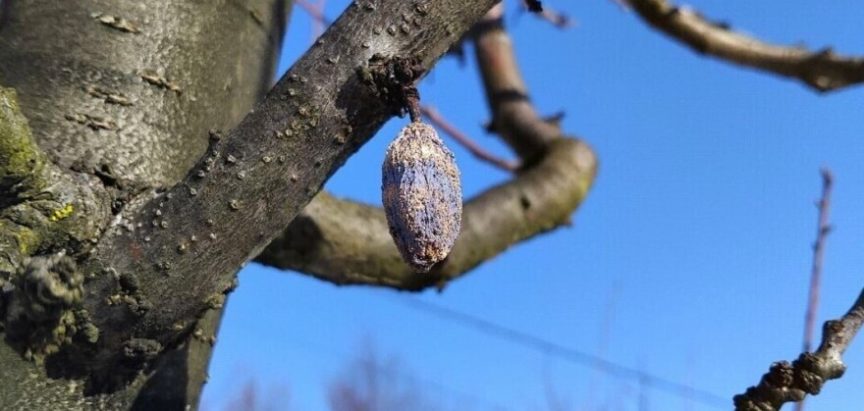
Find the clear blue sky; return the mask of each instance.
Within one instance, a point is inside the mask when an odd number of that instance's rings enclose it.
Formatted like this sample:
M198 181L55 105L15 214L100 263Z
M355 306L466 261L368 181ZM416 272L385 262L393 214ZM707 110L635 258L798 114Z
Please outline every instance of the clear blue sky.
M326 389L364 346L373 345L379 354L397 356L424 392L450 409L493 410L498 404L510 410L542 410L549 386L577 410L638 410L639 382L618 379L409 308L401 301L414 297L510 327L613 361L729 397L755 383L773 361L798 357L816 216L813 204L820 190L819 167L829 166L837 176L831 220L835 227L828 240L820 321L844 313L864 285L864 126L864 87L821 96L791 81L699 57L643 25L633 14L620 11L611 1L546 0L578 21L578 27L562 32L525 14L520 18L512 1L507 20L533 100L545 114L565 110L564 129L584 137L595 148L601 161L598 179L586 202L574 216L574 225L515 247L452 284L442 293L404 294L369 288L339 288L302 275L249 265L240 275L240 287L230 296L202 404L209 411L223 410L253 380L266 397L287 396L286 411L326 411ZM730 22L734 27L777 43L834 46L839 52L864 55L861 23L864 13L859 0L837 0L821 7L814 2L695 0L689 2L707 15ZM480 127L489 116L473 61L442 60L421 86L422 98L488 148L507 156L507 151ZM406 120L394 119L326 184L333 193L380 205L380 166L386 146ZM864 341L857 341L847 354L849 371L808 402L808 411L861 410L864 403ZM507 177L448 140L462 171L466 198ZM305 50L311 38L308 15L296 8L286 39L280 73ZM641 394L649 410L708 410L715 409L647 387ZM327 16L337 17L348 1L327 1Z

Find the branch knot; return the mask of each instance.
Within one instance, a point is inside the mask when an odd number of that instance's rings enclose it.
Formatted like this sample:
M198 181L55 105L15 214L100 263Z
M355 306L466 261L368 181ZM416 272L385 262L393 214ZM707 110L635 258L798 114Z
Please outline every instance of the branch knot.
M377 96L399 116L410 115L412 121L419 121L420 117L419 98L419 93L416 87L416 81L425 73L418 57L387 57L381 54L375 54L370 59L366 68L360 68L359 73L362 80L371 87Z

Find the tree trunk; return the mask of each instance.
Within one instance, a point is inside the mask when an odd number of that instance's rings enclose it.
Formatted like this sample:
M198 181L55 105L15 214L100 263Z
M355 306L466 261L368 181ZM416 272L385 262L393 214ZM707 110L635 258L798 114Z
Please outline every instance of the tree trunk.
M270 87L289 4L288 0L166 0L147 4L133 0L5 0L0 18L0 85L16 89L0 88L0 327L6 343L0 344L0 404L5 409L180 409L196 407L226 295L235 285L235 272L278 236L346 159L402 108L389 91L412 85L497 1L493 0L366 0L354 2L343 15L274 87Z
M208 128L229 129L236 125L271 85L290 5L283 0L162 0L155 2L104 0L6 0L0 22L0 85L17 89L21 107L42 150L60 166L96 175L107 181L117 180L122 188L166 187L178 182L208 147ZM8 345L0 343L0 403L3 409L140 409L181 410L197 404L213 346L206 338L190 338L169 351L125 389L93 396L81 380L48 378L45 368L25 359ZM222 307L207 312L195 327L199 335L215 336Z

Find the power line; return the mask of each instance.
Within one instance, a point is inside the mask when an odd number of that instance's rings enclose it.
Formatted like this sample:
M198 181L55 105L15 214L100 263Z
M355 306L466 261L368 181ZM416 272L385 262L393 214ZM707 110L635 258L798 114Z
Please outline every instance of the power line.
M417 298L396 297L399 302L410 308L445 320L454 322L487 335L532 349L566 361L598 370L616 378L633 380L676 396L693 400L712 407L727 409L732 404L730 399L696 387L661 377L651 373L617 363L519 330L502 325L465 313L423 301Z

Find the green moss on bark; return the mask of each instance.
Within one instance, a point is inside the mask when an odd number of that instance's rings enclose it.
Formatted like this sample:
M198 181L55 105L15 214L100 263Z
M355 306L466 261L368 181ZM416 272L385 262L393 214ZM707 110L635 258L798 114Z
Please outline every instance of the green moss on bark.
M26 181L29 189L37 189L44 185L39 183L39 179L34 177L41 175L46 161L45 157L33 139L26 119L21 113L16 93L14 89L0 87L0 187L3 191L0 195L4 197L8 196L8 191L16 192L21 190L20 184Z

